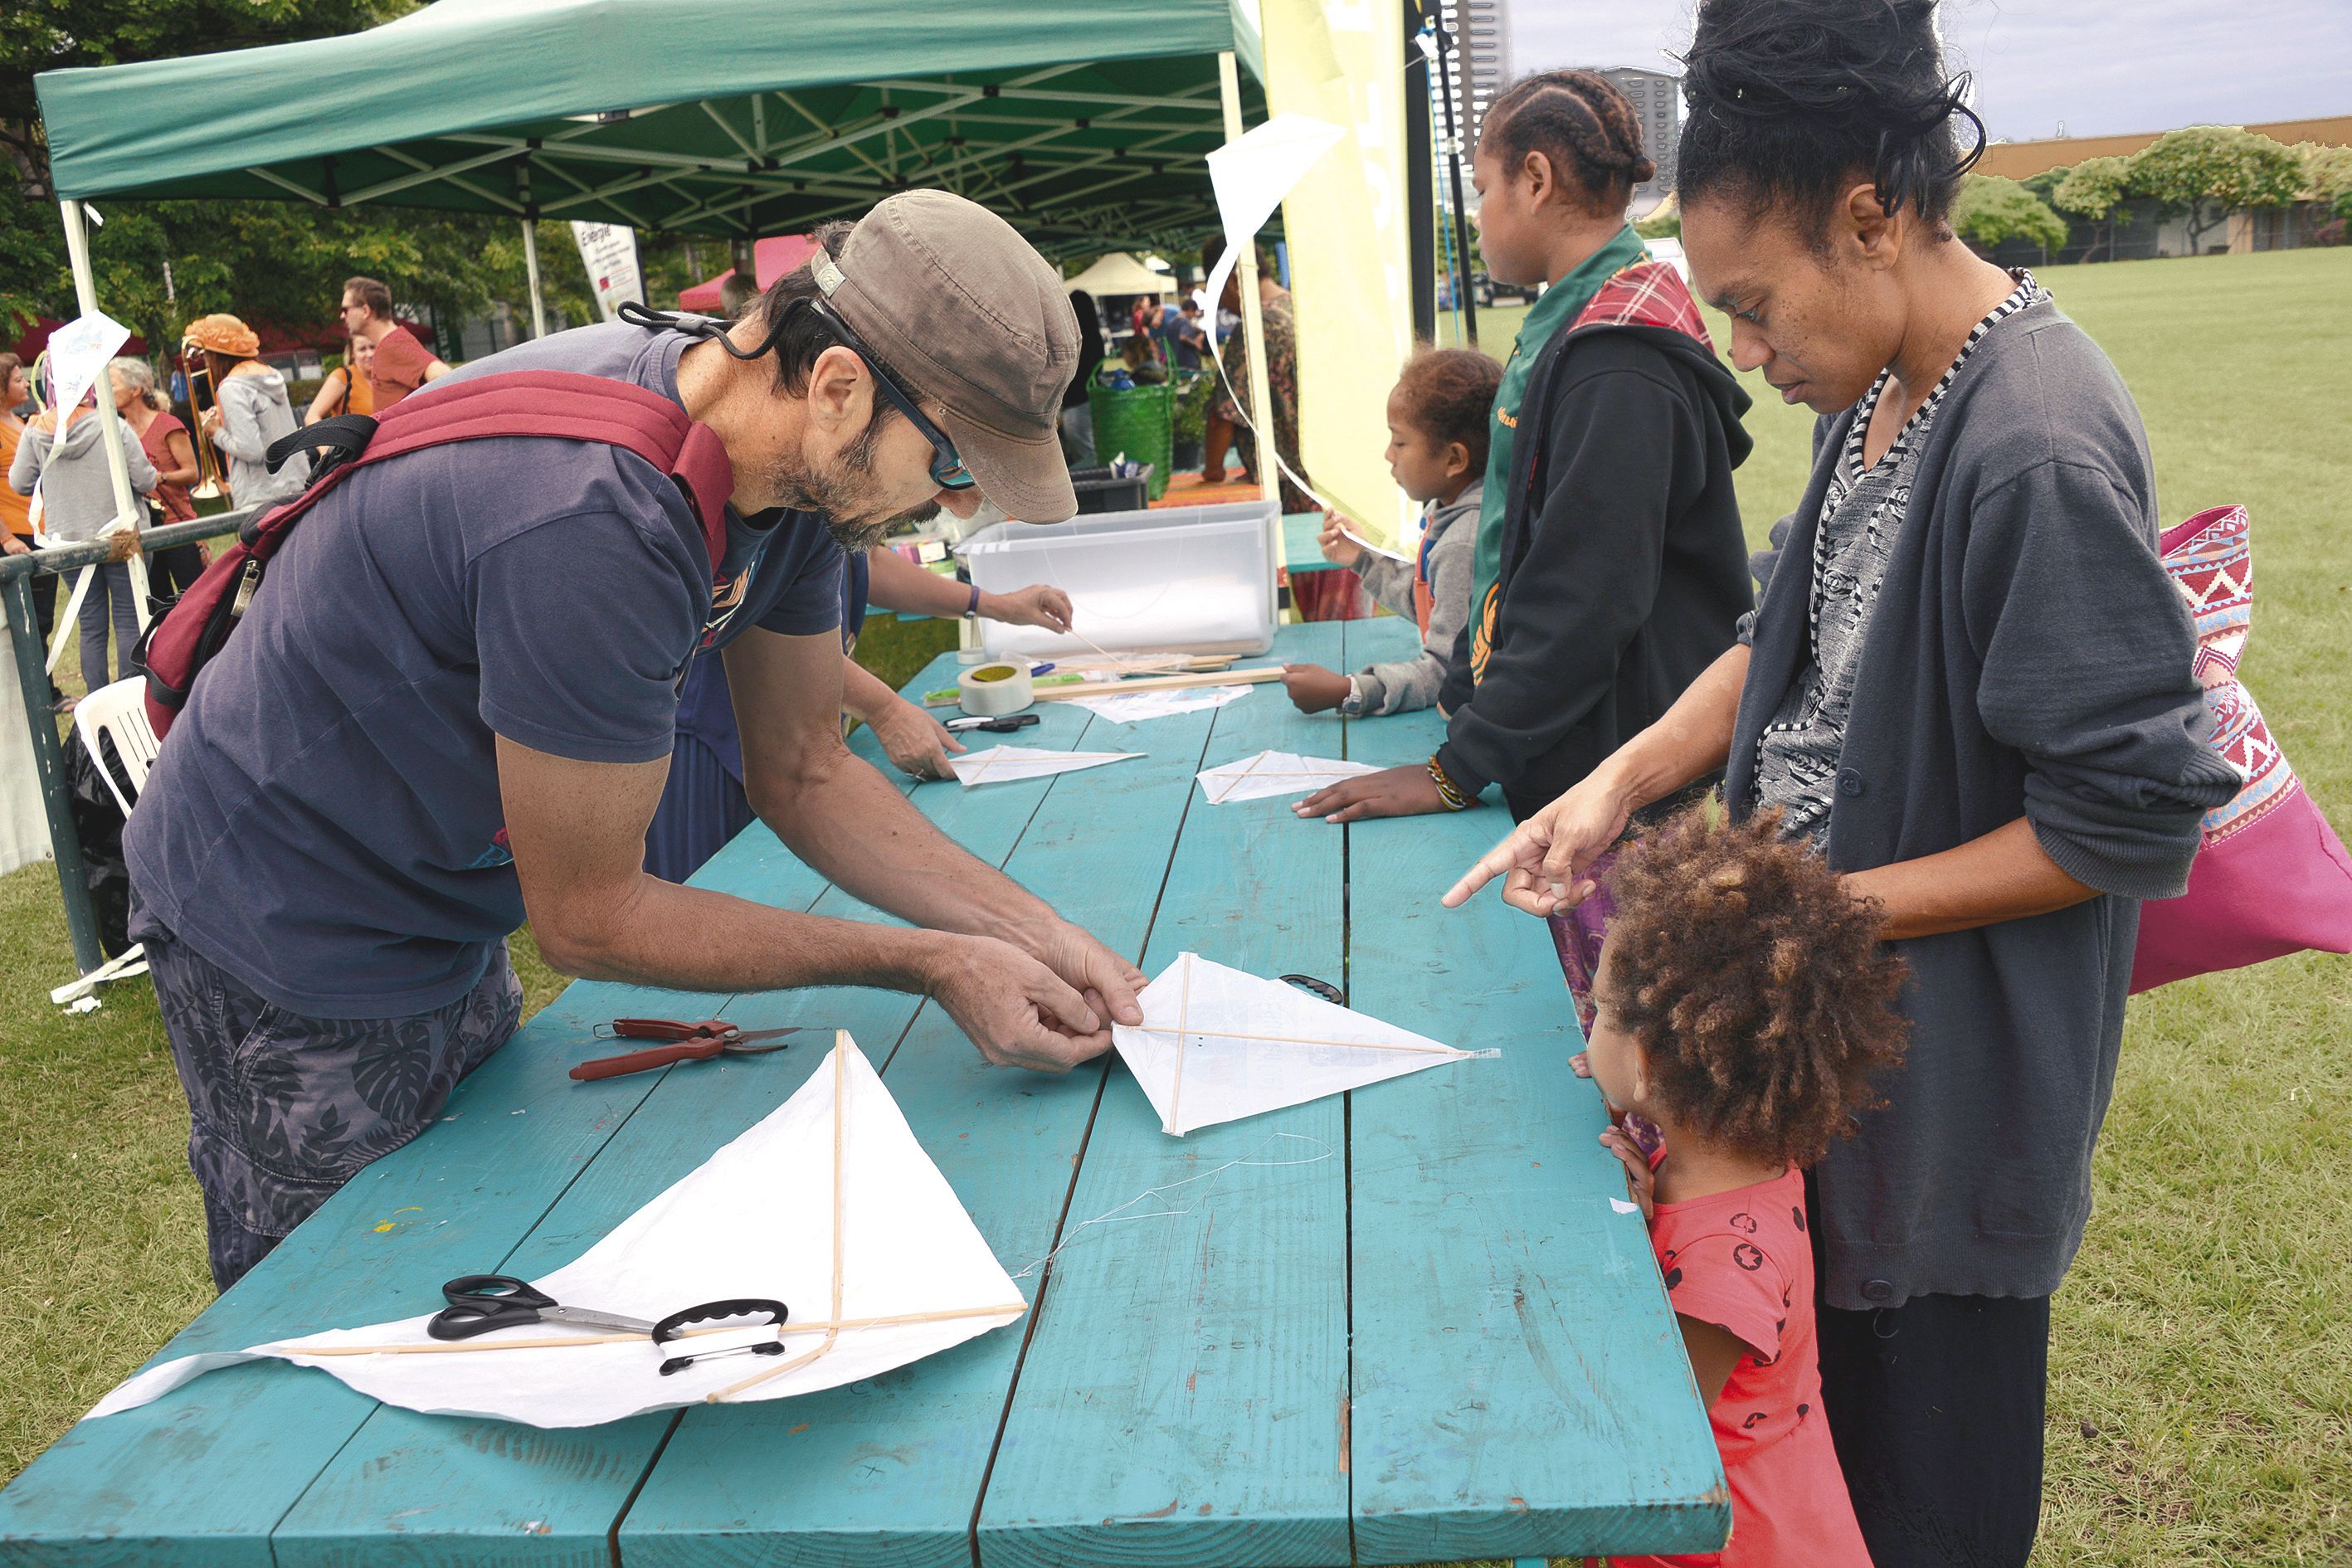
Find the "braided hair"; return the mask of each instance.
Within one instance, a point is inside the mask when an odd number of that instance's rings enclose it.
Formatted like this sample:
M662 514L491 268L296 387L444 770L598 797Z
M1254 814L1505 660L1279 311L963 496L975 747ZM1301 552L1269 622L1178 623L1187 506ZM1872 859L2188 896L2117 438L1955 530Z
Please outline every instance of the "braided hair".
M1562 183L1582 191L1588 210L1598 216L1621 213L1630 201L1633 187L1654 175L1655 163L1644 154L1640 121L1625 94L1605 78L1588 69L1559 69L1528 75L1514 82L1487 110L1479 134L1480 143L1512 177L1531 151L1545 153Z
M1983 123L1967 105L1969 74L1945 75L1932 0L1703 0L1685 64L1687 117L1681 138L1676 179L1682 199L1719 193L1738 195L1751 210L1781 203L1798 208L1813 237L1825 237L1828 216L1857 175L1869 177L1888 216L1908 206L1941 238L1960 177L1982 156ZM1975 146L1963 156L1954 132L1955 116L1975 127Z
M1782 838L1779 811L1759 811L1740 824L1724 822L1719 803L1709 799L1627 848L1614 866L1606 1007L1643 1049L1661 1104L1675 1119L1704 1136L1759 1160L1810 1166L1878 1102L1866 1081L1874 1072L1899 1064L1907 1025L1895 1009L1906 965L1880 942L1884 920L1876 906L1857 902L1810 843Z

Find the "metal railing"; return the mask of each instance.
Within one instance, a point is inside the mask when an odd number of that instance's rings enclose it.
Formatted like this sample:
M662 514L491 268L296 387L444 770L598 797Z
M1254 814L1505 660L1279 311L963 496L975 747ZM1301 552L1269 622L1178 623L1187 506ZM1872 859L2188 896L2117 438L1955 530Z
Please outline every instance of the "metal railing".
M65 755L49 695L46 647L38 629L31 580L41 574L59 575L114 560L120 538L105 537L56 545L21 555L0 555L0 604L4 604L20 685L26 705L47 821L76 963L82 975L89 974L105 963L79 836L72 815ZM233 532L258 509L249 508L139 531L140 549L146 553ZM118 656L127 660L131 650L122 649Z

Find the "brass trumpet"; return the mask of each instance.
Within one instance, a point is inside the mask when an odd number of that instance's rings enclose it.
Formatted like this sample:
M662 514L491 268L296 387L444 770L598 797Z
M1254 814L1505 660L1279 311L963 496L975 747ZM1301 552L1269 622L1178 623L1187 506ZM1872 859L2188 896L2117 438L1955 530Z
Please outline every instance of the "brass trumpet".
M210 500L222 497L226 492L223 460L204 430L205 409L218 405L218 394L205 350L192 341L182 343L180 355L194 428L189 432L198 468L198 481L189 492L193 499Z

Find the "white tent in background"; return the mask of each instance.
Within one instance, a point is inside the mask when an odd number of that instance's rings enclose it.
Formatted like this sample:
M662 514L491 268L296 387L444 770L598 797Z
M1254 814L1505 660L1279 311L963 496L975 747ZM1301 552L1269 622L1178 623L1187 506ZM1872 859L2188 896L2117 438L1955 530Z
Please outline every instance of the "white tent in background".
M168 1362L128 1380L89 1413L96 1417L142 1405L209 1370L268 1356L322 1370L373 1398L427 1414L484 1416L551 1428L599 1425L650 1410L695 1404L776 1399L869 1378L1014 1321L1027 1307L869 1063L845 1032L836 1032L835 1050L789 1100L617 1226L574 1262L533 1281L559 1303L653 1321L698 1303L757 1296L782 1300L791 1311L784 1328L720 1328L657 1348L646 1333L603 1332L550 1323L445 1342L427 1334L430 1315ZM782 1352L709 1360L662 1376L665 1359L781 1339Z
M1283 982L1267 980L1183 952L1138 996L1145 1019L1139 1026L1114 1026L1114 1044L1171 1135L1297 1104L1490 1052L1466 1052L1304 993Z
M1134 295L1170 296L1177 290L1172 276L1150 268L1131 253L1115 252L1104 256L1077 275L1066 280L1066 289L1085 291L1098 299Z

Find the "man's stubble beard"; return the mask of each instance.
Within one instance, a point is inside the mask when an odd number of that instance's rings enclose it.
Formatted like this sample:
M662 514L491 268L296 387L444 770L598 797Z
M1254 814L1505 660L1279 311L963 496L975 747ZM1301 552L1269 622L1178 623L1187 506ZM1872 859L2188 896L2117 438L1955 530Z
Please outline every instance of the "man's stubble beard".
M814 475L800 470L793 457L780 455L770 478L784 506L823 515L829 532L845 552L863 554L903 525L927 523L938 516L940 509L935 499L909 510L879 515L861 508L882 421L870 417L867 426L845 447L830 472Z

